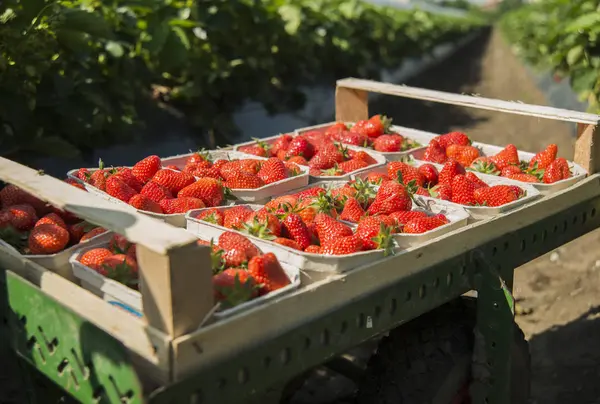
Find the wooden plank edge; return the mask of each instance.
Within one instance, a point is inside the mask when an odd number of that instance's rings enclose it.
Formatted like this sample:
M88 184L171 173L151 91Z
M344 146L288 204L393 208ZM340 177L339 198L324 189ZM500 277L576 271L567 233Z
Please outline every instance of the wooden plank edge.
M597 125L600 121L600 115L586 113L551 107L527 104L514 101L507 101L439 91L413 87L353 78L337 80L337 87L347 88L403 97L475 108L494 111L570 122L592 124Z
M494 239L557 213L577 203L600 195L600 175L594 175L567 189L530 203L502 216L481 221L447 234L400 255L388 258L341 275L333 275L329 278L306 286L267 305L261 306L239 316L214 324L193 333L173 340L173 377L178 380L245 347L251 346L288 330L317 315L322 314L364 293L375 291L391 282L397 282L418 272ZM402 272L397 271L400 259Z
M10 160L0 157L0 179L8 183L14 184L41 199L91 222L125 236L132 242L141 244L158 253L165 254L171 249L190 244L195 243L197 239L183 229L173 227L165 223L142 214L138 213L127 205L115 204L70 185L62 181Z

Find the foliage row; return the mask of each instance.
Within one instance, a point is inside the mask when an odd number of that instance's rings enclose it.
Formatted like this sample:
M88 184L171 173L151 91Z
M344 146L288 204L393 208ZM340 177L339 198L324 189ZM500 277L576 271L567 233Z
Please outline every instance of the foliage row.
M418 10L406 11L369 5L358 0L119 0L108 1L96 0L3 0L0 7L0 154L31 152L67 157L91 149L129 140L139 120L140 106L149 101L169 104L184 112L190 124L224 134L234 131L231 116L244 100L261 101L270 112L296 109L304 103L299 89L304 85L331 84L336 77L353 76L376 78L380 69L396 67L407 57L423 54L439 43L459 38L479 24L477 19L434 15Z

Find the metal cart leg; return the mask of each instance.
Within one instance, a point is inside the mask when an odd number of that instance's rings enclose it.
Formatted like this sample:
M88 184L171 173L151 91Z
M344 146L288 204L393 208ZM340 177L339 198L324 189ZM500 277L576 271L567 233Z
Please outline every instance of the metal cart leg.
M474 282L478 292L477 315L477 321L475 329L475 344L473 358L471 394L473 404L510 404L511 352L513 339L514 303L512 292L514 269L503 269L500 264L489 261L482 251L476 251L473 256L478 271L475 276Z

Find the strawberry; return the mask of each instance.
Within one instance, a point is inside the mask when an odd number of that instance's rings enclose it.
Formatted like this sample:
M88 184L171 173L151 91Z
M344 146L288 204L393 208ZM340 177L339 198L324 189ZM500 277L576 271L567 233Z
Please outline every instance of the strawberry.
M471 145L471 141L465 133L459 132L451 132L433 138L438 142L440 146L444 149L453 144L467 146Z
M286 167L284 163L280 160L276 158L271 158L264 162L261 168L258 172L258 176L265 184L269 184L286 179L288 176Z
M283 288L291 283L287 275L281 266L275 255L272 253L265 253L267 254L252 257L248 264L248 272L261 286L261 293L264 294Z
M163 168L170 169L176 171L183 171L180 168L175 165L171 164L173 165L168 165Z
M512 187L507 185L498 185L490 187L477 189L473 194L475 202L479 205L491 207L501 206L514 201L518 199L517 195Z
M196 181L193 175L188 173L175 171L168 169L161 169L152 177L151 181L162 186L166 188L174 195L175 195L182 189Z
M31 205L24 204L12 205L4 209L9 212L12 218L11 223L14 228L18 230L24 231L29 230L33 228L38 219L35 209Z
M327 242L323 243L319 253L327 255L344 255L351 254L362 251L363 247L363 242L358 236L354 235L345 236L334 238Z
M522 170L520 169L518 165L511 165L504 167L501 171L501 176L508 177L509 175L518 174L522 174Z
M173 195L169 189L163 186L152 181L150 181L141 189L141 194L147 197L157 203L166 198L173 198Z
M430 196L430 194L429 190L423 187L418 186L416 190L415 195Z
M428 217L427 214L421 211L399 211L391 213L389 216L395 221L397 228L402 229L405 224L414 219Z
M452 180L452 202L453 202L465 205L472 205L476 203L474 196L474 192L476 188L475 184L464 175L460 174L455 176ZM477 188L480 189L487 189L485 188Z
M246 216L245 222L242 230L250 234L260 238L271 238L280 236L282 230L281 223L275 215L264 210L259 210L261 211L252 212Z
M109 172L106 170L102 169L98 169L91 174L89 181L90 185L91 185L97 188L102 191L106 191L106 187L107 179L109 176Z
M147 183L156 173L160 169L162 165L160 157L155 155L151 155L136 163L132 168L132 174L143 184Z
M431 164L424 164L417 168L419 172L424 179L423 185L429 187L433 186L437 184L438 180L439 173L436 167Z
M68 178L64 180L64 182L80 189L87 192L87 191L84 185L79 182L78 181L71 178Z
M238 250L242 252L244 260L246 261L255 256L259 255L260 251L249 239L244 236L240 234L228 231L220 235L218 240L218 244L226 253ZM240 263L238 266L242 264Z
M88 169L86 168L80 168L72 175L74 176L80 180L84 182L89 183L90 175L91 175Z
M343 173L350 173L352 172L369 166L369 164L361 160L352 159L341 163L337 166Z
M29 234L28 243L28 247L31 254L39 255L54 254L64 250L68 243L70 238L69 233L66 229L55 224L47 223L34 227Z
M0 192L0 202L3 208L6 208L15 205L20 205L27 204L32 206L35 210L37 215L42 216L49 211L47 203L28 193L15 185L7 184Z
M367 120L359 121L354 125L350 129L350 131L364 134L371 138L376 138L382 135L387 132L393 120L382 115L376 115Z
M444 225L448 223L448 220L442 215L437 215L432 217L416 218L409 221L404 225L403 232L407 234L417 234L424 233Z
M122 181L128 185L137 192L140 192L143 186L143 185L133 174L132 169L125 167L119 167L114 175L119 177Z
M526 191L518 186L514 185L509 185L509 186L513 191L517 197L517 199L521 198L521 197L526 195Z
M454 160L451 160L445 163L439 175L438 183L451 186L452 185L452 181L455 176L460 174L464 175L466 172L464 167Z
M299 156L303 157L307 160L309 160L314 156L315 152L315 148L306 138L302 137L297 137L289 142L286 152L286 157Z
M459 162L464 167L469 167L473 162L480 154L478 148L471 146L466 146L455 144L450 144L446 149L446 155L449 159L453 159Z
M540 182L537 176L533 175L534 174L522 173L518 173L514 174L509 174L505 176L507 178L523 182L534 183L538 183ZM548 172L548 170L545 171Z
M404 141L404 137L398 134L391 134L387 135L382 135L376 138L373 142L373 146L374 150L381 152L397 152L402 151Z
M538 169L540 170L545 169L556 159L557 153L557 149L558 149L556 144L549 144L544 151L538 153L530 160L529 165L529 169L535 170Z
M243 225L247 218L253 211L252 209L247 206L243 205L238 205L225 210L223 213L223 226L232 229L240 229Z
M109 242L109 249L115 254L127 254L134 245L122 235L118 234L114 234Z
M384 173L370 172L367 176L365 180L368 182L375 184L381 184L381 183L390 179L388 175Z
M452 189L450 185L442 184L438 184L429 190L430 196L443 200L451 201L452 199Z
M116 254L105 258L102 263L101 267L97 271L104 276L117 281L132 288L137 289L138 279L138 269L137 262L130 256L122 254Z
M175 198L171 199L166 198L160 201L160 206L165 214L180 214L185 213L191 210L205 208L205 205L201 199L192 197L183 197L179 198Z
M203 150L199 150L191 155L186 160L185 165L192 165L197 168L209 168L212 164L209 153Z
M265 209L272 211L277 211L285 207L292 208L295 206L298 201L298 197L294 195L284 195L271 200L265 204Z
M352 235L352 230L346 225L336 220L330 216L324 213L320 213L315 216L314 222L315 224L315 229L319 239L322 245L331 239Z
M297 213L307 225L311 224L314 220L316 215L320 213L324 213L332 217L337 217L337 213L334 199L327 193L315 197L302 199L297 206Z
M404 186L392 181L388 181L380 186L379 190L372 204L367 208L367 213L371 215L378 214L389 214L396 211L406 210L410 210L412 206L412 201L411 196Z
M434 139L432 139L427 147L424 152L423 160L435 163L442 164L446 162L447 158L444 147L442 147L438 141Z
M304 222L300 216L294 213L288 213L282 220L282 230L293 240L299 245L300 249L304 249L310 245L312 240L311 234L307 226Z
M339 133L348 131L348 128L345 123L341 122L336 122L336 123L324 129L324 134L327 136L333 136Z
M139 210L162 214L164 213L163 209L162 209L160 204L151 199L147 196L142 194L136 194L129 200L128 204Z
M82 220L81 222L70 225L67 228L70 234L70 241L73 245L79 243L84 234L91 230L95 228L96 226Z
M367 147L371 144L371 140L367 135L360 133L347 131L343 131L333 135L332 134L332 139L343 143L358 146Z
M287 134L283 134L274 141L271 146L271 155L276 156L277 154L280 150L287 151L289 145L293 139L292 135Z
M390 235L392 231L392 228L383 223L379 217L376 216L372 217L364 217L358 224L355 235L361 239L364 250L381 249L388 251L392 248L392 239Z
M304 252L309 253L315 254L319 254L321 249L321 247L317 245L310 245L304 249Z
M286 169L286 178L289 177L294 177L299 175L303 172L302 171L298 165L294 163L289 163L291 162L285 160L284 165Z
M563 158L556 158L553 162L549 164L544 173L543 178L543 182L547 184L553 183L565 179L570 178L571 174L569 166L567 161Z
M348 156L347 148L345 148L340 144L335 144L331 143L322 146L309 161L309 167L313 168L324 169L329 169L342 162L346 160Z
M309 165L308 164L308 162L304 157L300 156L292 156L286 161L288 162L297 164L305 166Z
M67 229L67 226L65 222L60 216L55 213L49 213L40 219L35 223L34 227L44 224L52 224L56 225L65 229Z
M393 179L397 179L404 184L408 184L414 180L418 186L423 186L425 181L425 177L419 172L418 168L415 167L400 161L394 161L387 164L387 173L389 178Z
M215 224L223 227L224 220L224 216L222 212L216 208L212 208L201 211L197 214L196 219Z
M281 245L286 247L301 251L303 251L303 250L300 245L295 241L287 238L279 237L272 240L273 242Z
M184 188L178 192L177 197L194 197L202 200L205 205L209 207L217 206L223 203L225 191L220 181L213 178L201 178L194 183Z
M249 173L245 171L238 171L235 173L228 172L228 178L224 185L231 189L255 189L260 188L265 185L264 181L261 178L254 174Z
M250 145L240 146L237 151L244 153L262 157L268 157L271 155L270 150L270 145L265 142L255 138L256 143Z
M12 227L12 221L13 217L11 212L6 209L2 209L4 210L0 210L0 229L2 229L8 227Z
M358 223L365 214L364 210L358 201L354 198L348 198L345 203L342 211L338 219L351 222Z
M123 181L120 177L113 175L106 180L106 191L109 195L122 201L126 203L135 195L138 193Z
M490 161L494 163L498 170L502 170L506 167L512 165L519 165L520 161L519 160L518 151L515 145L509 144L501 151L495 155L490 157Z
M298 200L299 201L303 199L314 197L321 195L326 193L326 190L322 187L318 186L314 186L306 189L295 194L294 194Z
M87 251L80 256L78 260L80 263L90 268L97 270L101 267L104 260L109 257L115 254L107 248L94 248Z
M469 167L469 168L473 170L484 174L495 175L500 175L500 171L496 165L496 164L491 161L489 157L479 157L473 161Z
M255 279L251 276L249 272L244 269L236 268L230 268L214 275L212 281L214 292L214 298L216 302L220 302L222 306L227 308L234 307L245 302L249 301L258 296L258 288Z
M482 187L486 187L490 186L472 172L467 172L465 175L466 178L474 184L476 189Z
M81 237L79 242L82 243L88 240L106 232L107 232L107 230L101 227L96 227L87 232Z
M220 180L224 180L224 179L220 173L220 171L215 167L211 167L207 168L199 168L187 171L189 174L195 177L201 178L206 177L212 178Z
M348 150L348 154L351 159L363 161L369 165L377 164L377 160L374 158L368 153L364 151L360 150Z

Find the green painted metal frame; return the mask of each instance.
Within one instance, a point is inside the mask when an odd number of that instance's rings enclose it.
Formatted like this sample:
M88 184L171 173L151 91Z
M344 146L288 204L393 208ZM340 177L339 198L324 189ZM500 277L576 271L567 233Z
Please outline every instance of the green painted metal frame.
M359 343L400 325L473 289L478 291L478 317L473 372L472 399L475 404L505 404L509 402L510 363L507 359L511 348L514 305L511 294L513 269L600 226L600 195L536 223L505 235L415 274L403 282L388 285L377 292L364 296L297 328L236 355L235 360L223 361L180 382L160 388L145 398L153 403L167 403L226 404L257 400L272 386L282 384L294 377ZM124 349L121 344L91 324L78 317L17 275L8 272L6 278L8 325L17 352L40 371L82 402L89 402L99 387L105 390L102 402L143 402L142 389ZM73 388L70 372L78 376L79 388ZM84 358L85 367L78 367L78 358ZM60 369L65 358L69 361L67 367ZM46 355L45 364L38 351ZM53 349L55 339L60 342ZM55 348L55 354L48 353Z

